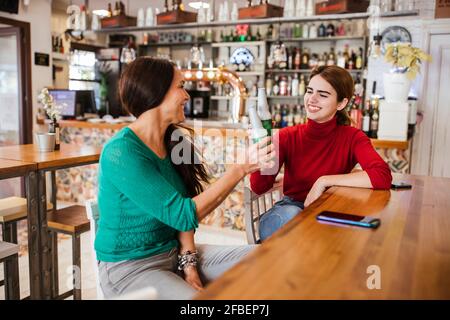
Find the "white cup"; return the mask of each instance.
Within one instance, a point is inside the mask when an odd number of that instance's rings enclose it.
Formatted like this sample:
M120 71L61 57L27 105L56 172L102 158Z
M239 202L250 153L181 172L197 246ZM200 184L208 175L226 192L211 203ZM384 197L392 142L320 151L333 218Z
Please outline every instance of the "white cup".
M54 151L55 145L55 137L56 139L55 133L36 133L36 137L38 146L38 150L41 152L50 152Z

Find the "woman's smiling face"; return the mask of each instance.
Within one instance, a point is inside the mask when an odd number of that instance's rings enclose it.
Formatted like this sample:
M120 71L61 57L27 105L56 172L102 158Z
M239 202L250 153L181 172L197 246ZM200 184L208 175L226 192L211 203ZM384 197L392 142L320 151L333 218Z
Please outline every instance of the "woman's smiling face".
M340 102L337 101L337 91L331 86L332 85L319 75L315 75L310 81L306 89L306 92L304 98L304 103L308 118L316 122L321 123L326 122L332 119L338 110L344 109L349 99L345 98Z

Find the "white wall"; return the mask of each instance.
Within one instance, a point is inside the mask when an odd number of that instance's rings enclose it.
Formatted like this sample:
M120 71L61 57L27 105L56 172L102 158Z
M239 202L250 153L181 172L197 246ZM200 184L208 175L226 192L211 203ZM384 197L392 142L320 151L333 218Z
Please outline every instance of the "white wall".
M40 90L45 86L52 86L52 74L51 61L49 66L36 66L34 63L34 53L37 52L51 54L51 34L50 30L51 12L51 0L32 0L27 8L23 6L23 1L21 0L18 14L11 14L4 12L0 12L0 16L30 23L31 39L32 81L33 121L33 128L36 128L35 115L39 106L37 100L37 96Z

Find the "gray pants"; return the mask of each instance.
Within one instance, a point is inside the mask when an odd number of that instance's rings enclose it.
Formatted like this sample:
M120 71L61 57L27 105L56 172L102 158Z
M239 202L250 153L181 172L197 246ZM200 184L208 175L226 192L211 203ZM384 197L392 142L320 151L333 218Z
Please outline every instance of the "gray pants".
M155 287L158 299L191 299L198 292L186 282L177 270L177 247L170 251L143 259L133 260L129 260L118 262L100 262L99 267L99 275L101 287L106 299L116 298L121 295L133 292L148 287ZM199 263L197 267L202 283L205 285L219 276L234 265L257 246L253 245L235 246L203 245L200 244L196 246L199 254Z

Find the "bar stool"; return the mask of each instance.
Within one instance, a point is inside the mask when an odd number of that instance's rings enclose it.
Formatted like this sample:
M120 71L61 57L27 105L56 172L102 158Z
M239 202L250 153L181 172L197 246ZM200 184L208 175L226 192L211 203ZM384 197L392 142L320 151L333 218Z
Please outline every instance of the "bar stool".
M6 300L20 300L19 272L18 259L19 245L7 242L0 241L0 263L4 263L5 277L4 283L5 285L5 296Z
M12 196L14 197L9 197L0 199L0 222L2 229L2 238L1 240L9 242L9 243L18 244L17 227L17 222L27 218L27 198L18 197ZM47 208L51 211L53 207L51 203L47 203ZM4 280L0 280L0 286L4 284Z
M74 300L81 300L81 253L80 236L81 234L90 230L90 222L86 214L85 206L75 205L61 209L49 211L47 215L48 227L51 236L52 266L53 264L52 275L53 282L52 293L54 299L64 299L72 295ZM74 285L73 289L59 295L59 286L57 237L58 233L66 234L72 236L72 263L74 267Z

